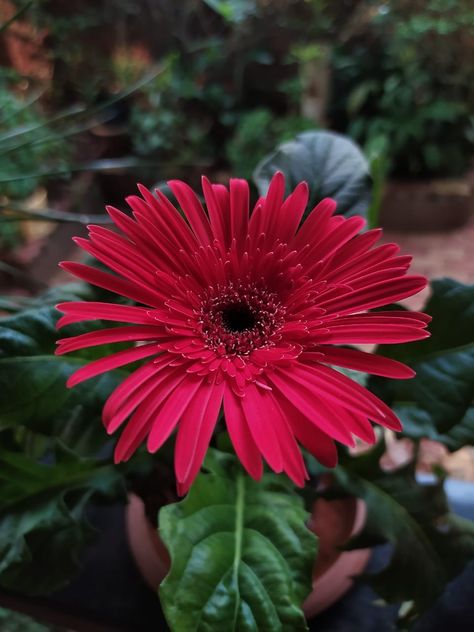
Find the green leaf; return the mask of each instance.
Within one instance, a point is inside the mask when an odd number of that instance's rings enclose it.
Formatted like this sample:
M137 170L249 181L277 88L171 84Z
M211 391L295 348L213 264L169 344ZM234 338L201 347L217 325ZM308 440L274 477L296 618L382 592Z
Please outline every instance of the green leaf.
M405 362L417 372L415 379L402 381L371 378L372 389L393 407L404 425L404 433L412 438L428 437L442 442L449 448L454 450L466 444L474 442L474 285L466 285L449 278L432 282L432 295L425 309L433 318L430 328L432 338L402 346L382 346L378 348L380 354Z
M261 161L254 171L253 179L261 195L265 195L274 172L282 171L286 178L287 192L291 190L301 181L306 181L310 189L310 208L324 197L334 198L338 204L338 212L348 216L356 214L366 216L371 200L371 180L368 163L362 152L354 142L343 136L332 132L322 131L311 131L298 134L294 140L279 145L276 150Z
M307 629L300 605L311 589L312 568L316 552L316 537L304 526L308 515L289 481L274 474L266 474L259 483L245 475L231 455L210 450L205 463L206 472L199 475L186 498L181 502L162 508L159 517L160 534L171 555L171 570L160 588L160 596L167 619L173 632L196 632L213 631L294 632Z
M61 632L59 628L48 625L45 625L24 614L2 608L0 608L0 629L3 632Z
M258 10L258 6L256 0L204 0L205 4L206 4L217 13L221 15L225 20L231 23L234 22L238 23L243 21L250 16L256 14Z
M448 582L462 570L465 564L474 554L474 523L452 516L449 512L442 480L432 485L421 485L416 480L413 464L393 472L384 472L378 462L385 448L383 441L368 453L347 459L344 465L334 469L335 486L332 490L332 495L346 493L363 498L367 505L368 515L364 530L350 544L350 548L366 547L385 542L391 542L393 550L389 564L379 573L363 577L386 602L414 602L408 616L414 617L434 603Z
M93 460L80 458L59 445L51 457L51 463L37 463L21 453L0 449L0 585L4 588L33 595L51 592L64 586L79 569L79 560L84 547L91 539L93 530L84 518L84 506L93 498L117 498L123 495L122 478L117 468Z
M52 292L44 298L44 305L32 306L0 320L0 429L19 425L50 437L57 437L83 454L92 455L109 439L100 420L102 407L107 397L127 373L119 371L104 374L72 389L66 388L66 381L70 375L87 361L111 351L112 347L103 346L64 356L54 356L55 342L58 336L55 326L59 313L50 302L59 300L58 292ZM64 336L78 334L104 325L99 322L70 326L64 329ZM68 293L66 299L74 299L74 294ZM119 349L120 345L114 345L113 351Z

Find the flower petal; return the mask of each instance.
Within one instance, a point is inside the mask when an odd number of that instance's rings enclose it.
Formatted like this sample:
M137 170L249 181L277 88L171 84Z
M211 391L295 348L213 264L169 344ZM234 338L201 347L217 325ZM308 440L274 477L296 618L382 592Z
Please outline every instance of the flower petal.
M254 384L248 384L245 389L245 394L241 401L241 405L251 434L258 448L271 468L276 472L281 472L283 469L283 458L280 444L272 422L273 418L276 414L274 402L269 396L267 392L258 390Z
M166 393L166 388L173 388L182 378L181 371L175 367L168 367L172 360L167 356L160 358L160 362L153 361L139 368L124 380L108 399L104 407L102 418L108 434L115 432L122 424L146 398L159 387Z
M69 378L67 382L67 387L70 388L84 381L101 374L115 369L125 365L159 353L160 349L156 343L149 344L124 350L114 353L85 365L73 373Z
M183 373L186 378L181 382L169 393L167 398L159 409L155 414L152 427L148 437L147 446L150 452L156 452L166 440L169 436L201 386L203 382L203 378L195 378Z
M60 355L80 349L107 344L122 342L135 342L147 340L158 340L166 335L158 326L133 326L117 327L95 331L67 338L61 339L57 341L58 347L55 352L56 355Z
M179 203L189 222L197 238L202 245L206 245L212 242L212 235L209 221L203 208L199 200L193 190L184 182L177 180L170 180L168 184Z
M349 431L344 428L333 414L326 415L323 406L323 398L335 405L340 401L338 397L332 393L327 394L325 380L314 378L310 381L307 375L305 381L300 374L296 373L294 366L284 370L276 371L267 377L292 404L296 408L322 430L326 434L346 445L353 445L353 440ZM343 405L356 407L352 399L344 401Z
M129 280L118 277L93 267L81 263L71 262L61 262L60 266L75 276L94 285L128 298L143 304L157 307L161 305L164 297L156 290L142 286L137 286L137 284Z
M292 193L286 199L280 209L280 215L278 223L278 236L282 243L289 243L294 237L299 226L308 202L309 194L309 189L306 182L300 182Z
M337 450L335 445L333 439L321 430L309 419L303 415L280 393L276 392L276 396L281 407L298 441L322 464L327 467L333 467L337 464L338 458Z
M149 309L141 307L136 307L100 302L72 302L56 304L56 308L66 316L61 317L56 324L57 329L73 323L99 319L118 322L124 322L140 324L149 324L153 321L148 315Z
M138 446L143 442L149 433L155 421L157 412L162 406L163 401L168 397L171 389L175 388L183 382L184 376L177 371L167 371L165 384L158 383L153 385L153 387L146 395L129 421L121 435L115 449L114 458L115 463L122 461L127 460Z
M315 354L317 362L323 362L375 375L396 379L408 379L414 377L415 373L411 368L395 360L374 354L365 352L355 349L320 346ZM302 356L302 360L312 359L312 353L307 353ZM322 352L323 358L320 357Z
M210 440L216 424L223 397L225 385L222 381L220 384L211 383L202 386L199 393L202 397L196 397L190 406L186 409L180 422L176 442L175 455L175 466L179 495L185 495L196 476L202 464L209 445Z
M249 215L249 189L248 184L245 180L237 179L230 179L230 227L232 236L238 246L238 251L242 252L245 245L246 238L248 233Z
M231 388L226 387L224 394L224 406L226 425L232 442L237 455L242 464L252 478L258 480L262 477L263 470L261 454L251 434L248 426L247 419L242 407L241 398L236 395Z
M329 312L336 312L340 316L351 313L379 307L408 297L422 290L427 284L427 279L419 275L413 275L373 284L369 287L363 288L349 292L343 298L337 297L317 304L318 306L323 307Z

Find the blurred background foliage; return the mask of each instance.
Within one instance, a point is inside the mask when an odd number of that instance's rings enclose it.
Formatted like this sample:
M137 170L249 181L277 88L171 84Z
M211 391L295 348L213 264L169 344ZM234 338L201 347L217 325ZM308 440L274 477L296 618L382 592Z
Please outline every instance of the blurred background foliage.
M34 0L23 15L33 27L32 37L42 36L44 42L38 53L50 70L41 106L52 112L74 101L93 107L132 85L156 62L164 63L165 71L115 106L113 122L126 127L132 153L138 156L152 158L161 165L158 180L180 167L229 168L238 175L248 176L260 158L277 143L311 127L327 127L350 135L370 153L386 153L388 173L408 177L460 175L468 167L474 135L473 101L474 8L470 0L345 0L337 3L321 0L168 0L121 0L114 2L84 0L65 3L55 0ZM10 127L42 114L27 110L4 123ZM42 162L52 146L46 143L27 159ZM19 98L3 83L2 101ZM26 170L23 154L11 162ZM25 0L13 0L18 11L25 6Z

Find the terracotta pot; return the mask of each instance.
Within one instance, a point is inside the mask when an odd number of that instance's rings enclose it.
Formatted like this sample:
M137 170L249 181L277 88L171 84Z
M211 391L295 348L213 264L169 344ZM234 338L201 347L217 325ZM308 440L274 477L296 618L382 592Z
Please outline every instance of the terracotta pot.
M170 560L167 550L159 537L156 529L146 516L144 503L141 498L132 493L128 498L128 504L126 510L126 527L130 547L134 560L144 580L153 590L157 588L168 572Z
M359 549L351 551L340 551L340 547L361 530L366 520L366 506L360 499L350 498L349 499L329 501L318 499L314 506L308 527L320 537L319 550L313 573L313 589L303 606L306 617L310 618L332 605L350 589L353 583L353 578L363 571L370 557L370 549ZM137 566L147 584L155 591L167 573L170 561L169 556L156 530L146 516L143 502L138 496L130 494L126 515L126 522L130 548Z
M388 229L417 232L450 230L463 226L468 220L473 210L473 187L468 177L457 179L445 179L421 181L391 181L386 184L380 211L380 225Z
M341 551L341 547L362 530L366 520L366 505L361 499L353 498L328 501L320 498L314 504L311 518L308 527L319 536L319 549L313 572L313 588L302 606L307 618L311 618L335 603L352 587L354 578L362 573L368 563L371 553L370 549L357 549L350 551Z

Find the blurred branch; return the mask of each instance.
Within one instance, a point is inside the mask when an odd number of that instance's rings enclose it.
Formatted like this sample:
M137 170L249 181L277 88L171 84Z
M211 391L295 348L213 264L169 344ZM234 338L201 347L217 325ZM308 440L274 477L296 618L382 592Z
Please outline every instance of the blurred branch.
M65 131L61 131L60 138L57 132L52 134L46 135L40 138L30 139L16 145L8 146L2 151L0 153L0 159L12 152L36 145L40 145L44 143L53 142L64 139L82 132L88 131L100 124L103 124L113 118L113 114L107 115L102 115L101 119L97 118L81 125L76 125L75 127L71 127Z
M33 0L30 0L24 4L15 14L4 23L0 27L0 34L6 31L13 22L14 22L26 12L30 7L33 4Z
M40 209L32 211L10 203L0 205L0 223L4 222L25 220L32 221L52 221L64 223L74 223L87 224L94 223L103 224L112 222L111 218L106 214L85 214L63 211L47 208Z
M48 127L52 124L67 118L87 111L87 106L76 106L71 107L40 123L31 124L18 126L4 133L0 134L0 142L3 142L12 138L16 138L34 131Z
M19 126L0 135L0 142L1 142L24 135L36 130L45 128L72 117L77 116L84 115L88 117L92 117L132 94L154 79L167 68L167 64L162 64L159 66L154 66L142 77L137 81L126 89L100 104L93 107L87 106L73 106L61 112L39 124L27 125ZM29 141L17 147L23 147L32 141Z
M26 282L29 287L33 286L39 288L48 288L47 284L32 277L32 276L13 266L4 262L0 261L0 272L4 272L10 276L20 279L25 282Z
M43 171L12 176L4 178L0 178L0 184L22 181L28 179L44 178L68 175L71 173L89 171L96 172L120 170L134 168L139 168L158 167L162 163L154 162L146 162L133 157L124 157L126 158L106 159L101 159L89 162L82 165L76 165L59 168L55 170Z
M13 118L17 116L27 109L41 98L45 94L46 90L44 87L42 87L31 94L31 96L23 102L21 107L20 107L15 111L4 117L0 117L0 124L3 125Z

